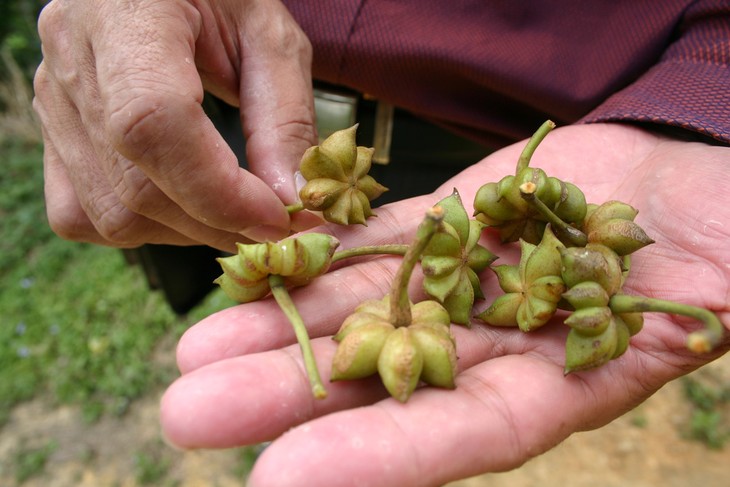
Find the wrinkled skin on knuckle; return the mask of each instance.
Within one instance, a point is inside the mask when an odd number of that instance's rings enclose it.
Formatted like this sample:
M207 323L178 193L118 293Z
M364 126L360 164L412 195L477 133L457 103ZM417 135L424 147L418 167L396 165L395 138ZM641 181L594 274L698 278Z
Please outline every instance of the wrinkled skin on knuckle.
M161 192L154 183L135 167L129 167L123 174L122 179L115 185L114 190L122 205L134 213L146 216L152 218L162 213L169 205L170 201Z
M119 203L107 208L100 213L95 223L95 227L98 233L108 242L112 245L119 247L132 247L144 243L139 239L137 226L141 223L141 217Z
M143 158L146 154L174 122L169 107L174 101L166 94L145 89L141 89L124 101L119 107L112 109L108 121L110 141L118 152L133 161Z
M49 226L56 235L65 240L81 242L90 240L91 235L95 233L95 229L90 224L84 213L76 205L47 205L46 212Z

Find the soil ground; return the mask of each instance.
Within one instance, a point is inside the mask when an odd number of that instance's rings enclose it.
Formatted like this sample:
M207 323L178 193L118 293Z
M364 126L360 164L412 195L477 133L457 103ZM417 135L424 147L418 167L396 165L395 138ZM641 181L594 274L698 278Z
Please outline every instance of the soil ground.
M135 487L141 485L188 487L222 487L243 485L242 474L248 461L240 451L214 451L180 452L171 449L161 441L158 428L158 402L161 391L157 391L134 403L125 417L105 417L93 424L86 423L77 407L50 407L44 400L35 400L17 407L8 423L0 431L0 487L18 486L15 477L17 453L46 445L52 440L56 446L42 471L23 483L23 487ZM590 485L604 487L622 486L645 487L661 485L665 487L693 486L717 487L730 485L730 444L721 450L711 449L703 443L686 439L692 406L684 394L681 379L667 385L639 407L597 431L575 434L553 450L530 461L522 467L510 472L486 475L451 483L447 487L565 487ZM730 353L723 358L692 374L694 378L716 384L730 385ZM730 406L726 401L719 411L727 419L730 415Z

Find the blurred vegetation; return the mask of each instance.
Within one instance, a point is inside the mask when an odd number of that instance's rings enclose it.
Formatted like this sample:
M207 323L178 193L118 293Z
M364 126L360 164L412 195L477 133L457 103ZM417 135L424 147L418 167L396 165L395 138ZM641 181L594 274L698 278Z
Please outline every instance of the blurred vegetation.
M0 144L8 141L32 143L39 143L41 138L36 116L32 109L32 77L41 59L41 47L36 28L38 14L48 1L44 0L3 0L0 10Z
M683 377L683 387L685 395L692 408L691 418L684 433L686 437L703 443L711 449L722 449L730 439L730 418L726 415L730 404L730 386L708 374L702 375L695 374L694 376Z
M37 19L40 12L48 0L3 0L0 10L0 48L7 51L16 62L27 79L31 79L34 72L41 59L40 42L37 35ZM0 80L6 81L10 75L6 66L1 66L0 71Z
M3 238L0 242L0 308L4 320L0 332L0 425L15 404L46 391L55 402L81 404L88 418L94 419L104 412L123 413L132 400L144 394L151 386L163 384L171 379L172 370L158 370L150 357L158 341L168 333L179 335L193 320L229 303L214 296L187 319L181 319L172 313L160 294L149 292L144 276L138 268L128 266L119 250L64 241L55 236L46 223L43 200L42 153L39 145L5 143L2 147L5 157L5 170L0 173L0 222Z

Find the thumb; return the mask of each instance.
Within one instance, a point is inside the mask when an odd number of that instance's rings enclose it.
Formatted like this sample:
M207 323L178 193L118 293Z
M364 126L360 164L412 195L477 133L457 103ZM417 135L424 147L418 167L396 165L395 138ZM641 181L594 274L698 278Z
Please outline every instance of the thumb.
M242 32L240 105L243 130L247 143L247 154L250 170L271 187L287 205L297 200L294 175L297 170L302 155L307 148L317 143L311 72L312 49L309 41L283 5L275 2L263 2L261 6L252 9L247 13L246 26Z

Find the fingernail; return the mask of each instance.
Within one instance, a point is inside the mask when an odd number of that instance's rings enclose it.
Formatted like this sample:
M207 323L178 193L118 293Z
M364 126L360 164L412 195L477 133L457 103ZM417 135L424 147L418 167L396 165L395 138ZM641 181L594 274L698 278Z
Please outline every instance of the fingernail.
M266 225L260 225L247 228L239 232L246 237L257 242L263 242L268 241L275 242L281 240L289 235L289 229Z

